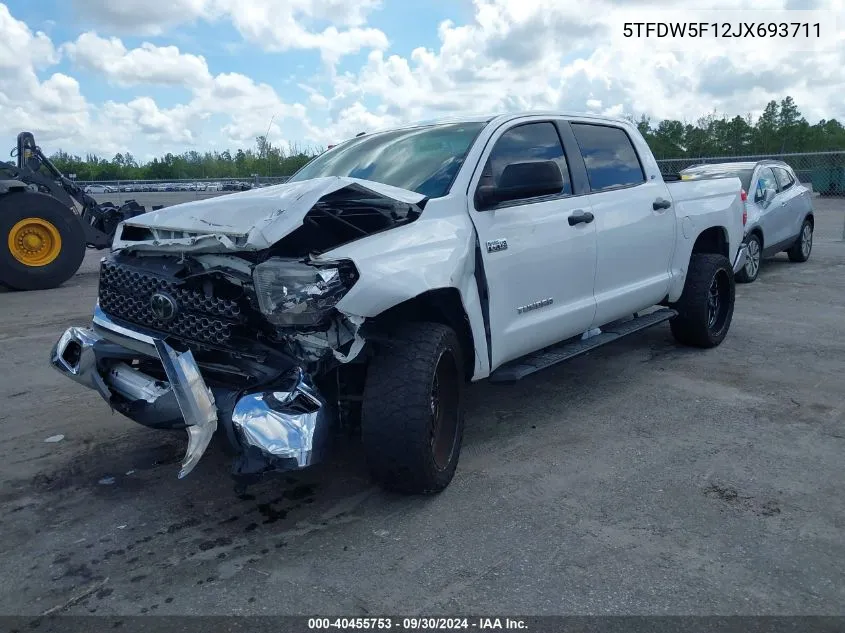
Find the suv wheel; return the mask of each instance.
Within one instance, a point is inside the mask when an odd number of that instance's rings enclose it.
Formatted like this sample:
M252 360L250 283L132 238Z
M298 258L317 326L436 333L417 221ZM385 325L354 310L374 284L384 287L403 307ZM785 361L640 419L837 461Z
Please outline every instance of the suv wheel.
M369 469L375 480L388 489L411 494L429 494L441 491L450 483L456 469L460 452L464 422L462 397L464 384L463 354L457 335L447 326L435 323L408 323L394 332L390 340L371 361L368 369L362 409L362 440Z
M813 225L809 220L805 220L803 224L798 238L795 243L787 252L790 261L801 263L805 262L809 259L812 248L813 240Z

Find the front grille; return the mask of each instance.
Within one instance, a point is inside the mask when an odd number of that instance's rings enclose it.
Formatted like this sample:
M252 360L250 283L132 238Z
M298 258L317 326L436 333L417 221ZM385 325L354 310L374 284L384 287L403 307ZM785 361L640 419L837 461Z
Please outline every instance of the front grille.
M101 266L99 290L99 301L101 309L114 317L149 328L195 341L225 346L241 322L241 309L235 300L207 296L202 290L186 288L169 279L109 261L104 261ZM167 293L176 303L176 313L172 319L164 320L157 318L152 309L151 298L157 292Z

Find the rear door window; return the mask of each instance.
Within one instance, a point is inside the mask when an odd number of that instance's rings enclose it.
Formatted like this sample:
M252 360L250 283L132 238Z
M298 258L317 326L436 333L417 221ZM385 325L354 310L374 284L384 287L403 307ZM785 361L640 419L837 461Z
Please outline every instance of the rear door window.
M785 169L778 167L774 167L773 169L781 191L784 191L792 187L795 181L791 174Z
M571 127L577 141L586 166L591 189L597 191L635 185L645 182L645 177L643 169L633 145L626 132L620 128L602 125L572 123Z

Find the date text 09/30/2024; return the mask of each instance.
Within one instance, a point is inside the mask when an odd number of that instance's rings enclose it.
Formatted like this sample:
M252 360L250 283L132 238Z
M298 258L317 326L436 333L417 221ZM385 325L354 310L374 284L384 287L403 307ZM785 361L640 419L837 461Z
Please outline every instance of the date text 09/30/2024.
M464 617L449 618L445 617L364 617L342 618L308 618L308 630L421 630L435 631L456 630L517 630L528 631L527 622L519 618L481 617L468 618Z

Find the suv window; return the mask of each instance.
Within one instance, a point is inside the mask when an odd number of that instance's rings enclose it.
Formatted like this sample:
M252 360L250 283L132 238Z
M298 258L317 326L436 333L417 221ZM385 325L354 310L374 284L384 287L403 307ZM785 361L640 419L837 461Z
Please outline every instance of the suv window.
M778 167L774 167L773 170L775 174L777 180L780 186L780 190L783 191L789 189L793 185L795 181L789 171L783 168Z
M513 163L546 160L554 160L560 169L564 184L562 194L571 195L572 191L570 175L563 148L555 126L550 122L522 124L504 132L493 147L478 185L493 184L498 185L503 171L507 165Z
M764 198L765 189L771 189L773 193L777 193L778 187L773 171L767 167L760 170L757 181L757 185L755 191L755 202L761 202Z
M645 182L644 172L636 152L626 132L620 128L601 125L571 123L571 126L586 165L591 189L597 191L623 186L635 185Z

